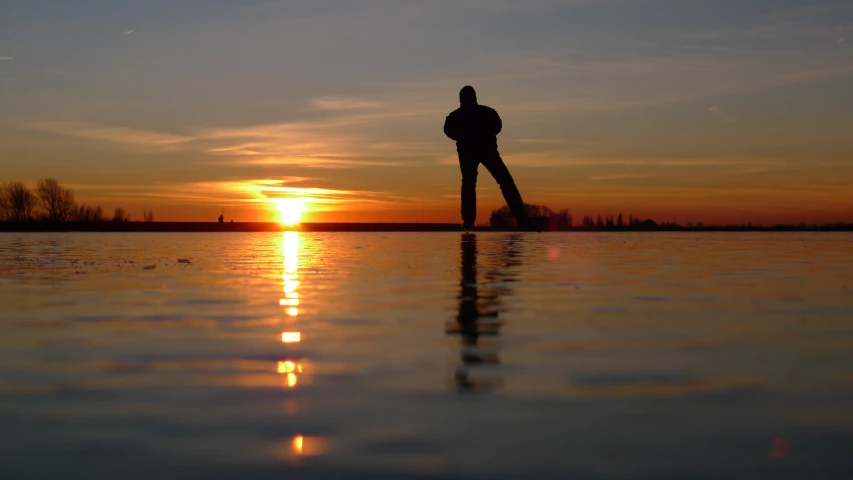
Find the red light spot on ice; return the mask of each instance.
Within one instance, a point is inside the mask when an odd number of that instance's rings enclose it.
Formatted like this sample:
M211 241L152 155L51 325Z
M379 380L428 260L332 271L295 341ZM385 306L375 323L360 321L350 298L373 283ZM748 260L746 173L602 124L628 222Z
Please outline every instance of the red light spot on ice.
M770 453L774 458L781 459L785 457L789 454L790 450L790 445L788 441L782 438L777 437L772 440L770 448Z
M557 246L553 246L548 249L547 256L550 261L554 261L558 259L560 255L560 248Z

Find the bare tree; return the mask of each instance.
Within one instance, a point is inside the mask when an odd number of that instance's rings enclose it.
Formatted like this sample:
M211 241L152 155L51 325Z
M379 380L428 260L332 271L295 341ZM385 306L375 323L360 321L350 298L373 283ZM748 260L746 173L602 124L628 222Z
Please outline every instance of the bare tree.
M83 222L100 222L105 221L105 216L100 206L90 206L82 204L76 208L74 213L71 217L76 221Z
M130 215L125 209L121 207L117 207L114 212L112 220L114 222L126 222L130 221Z
M9 196L9 185L5 183L0 184L0 220L13 220L12 216L11 207Z
M43 207L47 213L47 218L52 221L66 221L72 214L75 206L74 195L72 191L60 185L56 179L48 178L38 182L37 189L37 193Z
M21 182L12 182L0 185L0 219L5 219L13 221L23 221L31 218L33 211L37 204L37 200L33 193Z
M145 210L143 210L143 218L144 222L148 222L149 223L153 222L153 211Z
M573 217L570 213L568 209L564 209L559 211L556 215L558 222L558 230L570 230L573 226Z
M37 204L37 200L34 194L21 182L11 182L7 184L0 185L0 217L13 221L22 221L30 219Z
M4 183L0 185L0 221L5 220L11 220L11 215L9 201L7 192L9 187Z

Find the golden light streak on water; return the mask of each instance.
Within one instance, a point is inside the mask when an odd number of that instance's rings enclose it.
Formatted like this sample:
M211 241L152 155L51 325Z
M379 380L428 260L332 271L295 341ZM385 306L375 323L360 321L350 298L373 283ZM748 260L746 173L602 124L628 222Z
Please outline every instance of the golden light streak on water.
M297 343L301 342L301 332L282 332L282 343Z
M296 368L295 362L290 361L285 361L283 362L278 362L278 373L284 374L285 373L292 373ZM301 365L300 370L301 372Z
M282 274L284 298L279 301L280 306L290 307L286 311L287 316L292 317L297 317L300 311L296 307L300 305L299 298L299 294L297 290L301 283L299 280L298 270L299 266L299 232L284 232L282 245L284 269Z

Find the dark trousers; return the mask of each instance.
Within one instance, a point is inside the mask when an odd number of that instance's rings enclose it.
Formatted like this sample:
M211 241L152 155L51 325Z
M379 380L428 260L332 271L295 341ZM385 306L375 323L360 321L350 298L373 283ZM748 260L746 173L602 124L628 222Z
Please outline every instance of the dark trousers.
M483 164L499 185L510 210L518 222L522 223L526 217L522 198L508 169L498 153L493 153L482 155L459 155L462 176L461 197L461 212L464 223L473 225L476 218L476 187L479 164Z

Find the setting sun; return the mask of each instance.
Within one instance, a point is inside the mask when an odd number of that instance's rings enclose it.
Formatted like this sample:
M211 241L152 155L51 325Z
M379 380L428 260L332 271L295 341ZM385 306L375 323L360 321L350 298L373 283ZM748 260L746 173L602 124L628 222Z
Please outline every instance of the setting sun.
M276 207L280 214L279 219L282 224L289 225L294 225L300 223L302 214L304 210L304 201L297 199L276 199L275 202Z

